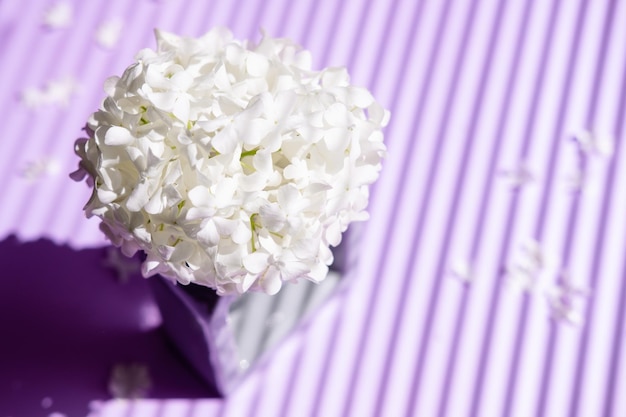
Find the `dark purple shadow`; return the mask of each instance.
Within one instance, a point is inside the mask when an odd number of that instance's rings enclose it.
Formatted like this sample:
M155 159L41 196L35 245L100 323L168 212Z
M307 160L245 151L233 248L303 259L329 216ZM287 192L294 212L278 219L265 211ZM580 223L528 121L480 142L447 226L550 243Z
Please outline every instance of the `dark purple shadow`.
M147 396L151 398L204 398L217 396L185 363L167 341L160 328L158 315L146 280L135 274L125 284L118 280L113 270L103 265L106 249L74 250L66 246L59 246L46 239L24 244L12 236L0 243L0 416L37 416L59 411L69 417L87 415L90 401L110 399L108 388L109 376L114 365L122 363L140 363L148 367L152 384ZM45 408L41 405L44 398L51 398L52 406Z

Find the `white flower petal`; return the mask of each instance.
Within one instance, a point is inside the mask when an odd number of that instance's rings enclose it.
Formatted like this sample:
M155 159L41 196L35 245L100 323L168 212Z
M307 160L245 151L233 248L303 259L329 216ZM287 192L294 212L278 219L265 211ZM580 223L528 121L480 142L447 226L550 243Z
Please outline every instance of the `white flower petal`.
M137 212L141 210L150 199L150 195L148 191L150 185L148 181L144 180L142 182L138 183L129 196L126 202L126 205L129 211L133 212Z
M243 266L249 273L254 274L258 274L262 272L268 268L268 262L269 254L265 253L257 251L257 252L252 253L243 258Z
M270 203L260 207L259 212L260 220L261 224L269 230L273 232L277 232L281 230L284 226L286 221L286 215L281 209L279 205L275 203Z
M327 277L329 269L328 266L322 263L316 263L307 275L308 278L314 282L318 283L323 281Z
M244 244L250 241L252 237L252 232L249 226L245 223L240 221L241 222L236 222L234 229L230 232L230 236L234 243L239 244Z
M267 272L262 278L260 282L263 289L268 295L274 295L279 292L282 286L282 282L281 277L279 271L272 267L267 271Z
M169 260L173 263L179 263L189 259L192 255L195 249L195 245L188 241L181 241L176 245L172 254Z
M175 101L173 107L172 111L173 115L181 121L186 125L189 119L190 105L189 101L186 97L178 96Z
M249 74L256 77L260 77L264 76L267 72L269 67L269 63L267 59L262 55L253 52L249 52L246 57L246 69Z
M322 85L327 88L335 87L340 86L344 86L348 85L349 80L349 76L345 68L329 68L323 71L322 80Z
M342 103L334 103L325 111L324 115L324 119L330 126L337 127L349 127L352 123L352 117L350 112L348 112L346 106Z
M117 126L111 126L106 132L104 138L104 144L111 146L116 146L129 145L135 141L135 137L125 128Z
M214 200L209 191L208 188L201 186L196 186L187 193L188 197L192 204L198 207L205 207L211 205Z
M112 202L116 200L119 196L114 192L104 188L98 188L97 190L97 194L98 198L102 204L107 204Z
M198 240L203 244L209 246L215 246L219 243L220 235L218 231L215 222L209 218L205 223L198 232L197 235Z
M233 127L231 126L227 126L214 136L210 143L215 149L222 154L229 154L233 152L237 148L239 140Z
M350 142L351 138L349 133L346 129L340 128L333 128L326 131L324 135L324 141L329 151L334 152L343 152L347 147Z

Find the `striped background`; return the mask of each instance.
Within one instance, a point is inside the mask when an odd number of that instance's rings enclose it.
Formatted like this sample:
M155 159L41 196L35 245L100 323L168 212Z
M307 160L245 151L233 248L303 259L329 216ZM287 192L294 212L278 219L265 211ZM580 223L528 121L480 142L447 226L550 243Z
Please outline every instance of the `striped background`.
M385 136L389 151L381 179L373 190L369 221L364 229L359 261L350 271L352 286L339 293L289 339L226 400L148 400L132 403L110 401L95 415L110 416L612 416L626 416L626 350L624 321L626 302L626 150L623 146L626 92L626 2L614 0L581 1L427 0L245 0L223 1L177 0L73 0L74 20L67 29L50 30L42 27L43 14L55 3L41 0L0 0L0 240L13 233L25 241L45 237L80 248L104 245L95 222L85 220L80 212L89 192L84 185L72 183L65 174L76 166L71 146L86 118L100 102L104 77L122 72L139 48L154 46L152 27L197 36L215 25L228 25L238 37L258 39L260 27L273 36L287 36L311 49L316 66L347 65L354 83L368 87L393 115ZM532 238L557 260L542 276L540 289L522 292L509 284L506 266L522 255L521 245ZM612 158L583 158L588 188L573 191L568 179L578 168L571 132L583 129L614 136L615 150ZM582 316L583 323L575 326L555 317L546 290L560 269L566 270L576 285L589 288L589 295L576 297L574 307ZM25 90L70 76L81 86L66 106L52 104L31 109L20 98ZM123 22L123 40L110 50L97 45L94 36L97 26L116 17ZM515 190L504 173L525 166L535 179ZM27 174L46 161L54 161L60 169L32 180ZM468 281L449 272L457 264L468 263L471 273Z

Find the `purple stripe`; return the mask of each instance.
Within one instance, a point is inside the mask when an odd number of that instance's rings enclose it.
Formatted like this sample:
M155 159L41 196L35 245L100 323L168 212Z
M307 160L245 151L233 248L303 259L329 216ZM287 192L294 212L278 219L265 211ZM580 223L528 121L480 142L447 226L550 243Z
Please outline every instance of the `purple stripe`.
M15 171L12 174L0 179L0 190L5 188L4 180L13 180L8 184L9 193L13 201L12 207L15 215L30 220L26 228L21 228L23 235L25 229L28 235L33 234L35 219L46 225L44 221L53 218L58 218L58 211L52 210L42 213L47 215L36 216L32 214L41 210L41 205L47 203L39 201L53 201L51 196L61 196L62 192L53 193L52 191L64 185L60 180L51 185L40 182L29 187L24 185L19 181L15 181ZM60 126L66 126L70 118L62 117L63 113L59 109L43 113L35 126L25 123L20 127L21 131L17 133L17 137L27 138L23 141L13 141L21 145L16 149L19 153L25 149L37 149L37 156L47 155L59 145L55 140L41 141L41 137L45 136L47 132L55 132L55 136L64 139L65 130ZM78 58L86 55L91 45L91 39L87 37L73 36L54 60L59 62L54 72L50 71L45 77L48 79L72 73L67 69L74 69L81 66L79 62L72 62L73 58ZM101 5L101 9L97 9L93 14L94 17L101 16L100 11L104 9L105 5ZM73 142L71 137L61 143L67 143L69 151ZM11 156L12 161L20 161L20 154ZM81 21L84 30L91 26L85 21ZM49 48L53 51L58 51L60 48ZM58 43L62 42L65 38L59 38ZM75 54L76 50L80 51L81 55ZM64 201L62 197L56 201ZM79 25L77 30L82 29ZM41 65L42 69L47 66Z
M434 287L431 291L425 319L425 328L422 333L419 352L414 374L411 384L413 395L409 404L409 410L415 410L417 401L422 384L425 362L429 349L432 345L430 340L432 335L435 312L441 289L441 277L444 269L445 253L449 245L452 231L452 220L456 212L460 194L460 179L467 166L469 153L468 149L474 137L466 137L467 141L464 147L462 165L456 182L451 211L448 216L444 233L443 248L434 277ZM444 107L444 116L441 120L435 138L441 142L436 148L432 164L428 175L426 192L422 201L429 201L436 182L436 175L440 168L440 161L444 142L448 137L449 119L461 71L464 67L467 49L467 44L472 32L476 11L478 7L477 0L473 0L469 8L471 13L466 17L463 30L461 44L458 49L454 65L455 70L448 91ZM418 228L419 232L415 234L413 253L417 253L422 237L422 229L427 216L427 210L423 210L418 221ZM417 264L417 257L413 257L410 263L407 279L414 277ZM402 296L402 303L406 303L407 296Z
M456 226L457 213L458 205L468 165L469 155L472 149L479 117L479 112L483 107L483 101L487 80L491 74L493 57L501 25L505 2L501 0L498 4L498 8L494 17L489 37L489 44L487 48L487 56L482 67L477 96L472 106L473 110L470 117L471 123L467 133L469 143L464 152L461 170L457 178L454 195L453 212L448 216L449 224ZM453 333L452 348L446 368L442 395L440 397L438 416L446 416L449 402L449 394L452 383L453 374L458 356L461 331L461 319L465 317L468 296L465 290L461 297L461 303L454 321L455 329ZM437 273L435 277L443 277L443 263L448 251L449 241L452 234L452 227L449 226L446 231L446 239L445 252L441 255ZM487 177L487 181L491 182L492 176L490 172ZM481 208L480 213L485 211ZM483 202L487 199L483 197ZM474 261L474 256L470 259Z
M333 36L339 28L339 22L344 13L346 1L340 1L338 5L338 9L333 15L333 19L331 25L332 30L327 37L320 60L320 65L326 66L328 63L329 56L331 49L331 41L335 41L334 40Z
M575 31L575 38L571 45L567 68L567 73L560 102L558 118L552 137L555 138L552 142L546 177L548 181L541 198L542 204L539 214L535 230L535 235L538 241L542 240L545 229L545 223L549 204L548 204L552 191L554 183L554 173L556 169L557 150L561 142L555 139L561 137L563 122L567 106L569 102L570 87L577 58L578 46L580 38L579 34L582 33L581 24L585 15L586 2L583 6L579 9ZM514 345L513 363L511 373L512 377L509 381L507 392L506 411L505 415L510 415L514 395L517 381L516 377L518 372L524 337L527 330L528 322L529 298L525 296L522 304L521 321L519 325ZM542 401L540 396L540 410Z
M518 72L520 65L521 52L531 11L530 2L526 3L513 50L518 52L513 54L513 62L506 83L506 91L494 136L496 140L489 161L489 165L486 177L486 183L483 187L480 198L479 216L474 228L470 253L470 261L474 262L477 258L483 241L482 237L485 229L496 175L496 168L501 149L505 141L501 139L510 114L514 86L518 79ZM466 314L468 303L468 293L463 293L458 315L463 324L457 321L454 333L460 337L461 329L472 324L466 321ZM449 365L450 369L456 369L459 351L455 336L455 341L452 359ZM478 369L479 375L479 381L484 378L483 373L486 366L486 356L481 356L481 362ZM474 396L472 414L476 415L477 409L476 390Z
M534 234L537 241L542 242L545 231L545 222L554 185L554 175L556 168L557 150L562 143L561 138L565 113L569 102L570 86L578 55L579 35L582 31L581 24L585 15L586 1L578 11L577 22L574 30L575 36L570 48L570 54L568 59L567 72L559 107L559 112L556 125L552 135L552 144L546 174L547 182L541 197L542 202ZM528 326L528 317L530 305L529 296L525 296L522 301L521 318L516 335L514 346L513 361L511 375L507 389L505 415L511 415L513 400L517 383L517 376L520 364L523 344ZM544 387L539 390L540 395L537 413L543 413L545 404ZM554 344L553 332L551 332L548 344ZM551 28L556 24L552 20ZM553 328L554 322L549 325ZM553 18L555 11L553 7Z
M261 22L265 16L265 12L268 8L268 4L272 1L268 0L259 0L258 4L254 13L255 18L252 25L250 26L248 34L248 39L252 40L258 35L261 28Z
M279 21L280 23L276 31L276 33L281 34L281 36L285 36L285 32L284 32L287 25L287 20L288 18L291 14L293 8L293 4L296 2L291 1L287 1L286 7L283 8L283 12L281 17Z
M310 3L309 8L307 14L307 18L306 22L302 27L302 31L299 37L303 45L308 45L310 41L310 36L313 32L311 29L317 17L319 8L320 1L315 1ZM356 47L353 49L357 49Z
M480 406L483 399L483 392L487 362L493 346L493 337L496 313L500 308L501 299L500 295L503 284L501 275L496 281L491 298L487 322L487 329L482 345L483 349L481 353L479 364L479 371L473 394L471 412L473 416L479 415ZM534 127L537 106L544 79L544 74L542 70L547 60L549 50L552 43L552 34L555 18L555 3L553 3L548 30L548 42L543 44L537 78L534 84L529 113L526 122L526 126L523 136L522 148L517 161L526 161L530 144L530 137ZM497 258L502 266L510 249L513 224L517 216L518 208L519 192L515 192L511 199L509 215L507 217L504 232L503 245ZM512 401L511 392L511 383L509 379L509 386L503 415L508 415ZM519 36L525 36L531 8L527 5L525 9L523 20L523 31ZM513 371L508 374L513 378L517 372ZM521 54L522 50L517 50L517 54ZM498 138L499 143L504 139Z
M365 365L363 362L364 351L367 345L363 340L359 346L351 380L355 382L350 387L350 392L348 396L348 402L344 410L343 415L347 415L348 411L347 407L354 404L354 394L355 384L360 381L360 371ZM370 294L369 306L376 305L374 299L378 291L384 266L383 260L386 259L389 253L391 240L391 234L387 233L384 238L383 249L383 253L380 257L381 261L378 265L377 272L374 276L379 279L374 283L375 287ZM390 367L388 363L392 359L392 355L387 354L385 358L387 365L383 368L385 373L381 381L376 414L380 413L381 401L388 386L385 381L388 377L388 371ZM410 138L414 138L421 117L425 102L425 97L422 95L411 130ZM416 21L421 21L423 3L420 3L413 17L412 32L410 38L416 40L415 30L420 26ZM400 67L404 69L403 76L398 79L395 88L394 96L398 95L408 67L408 54L404 56L404 61ZM404 152L405 158L402 165L405 168L400 172L406 172L408 167L408 162L413 151L416 141L411 139L408 144L408 150ZM398 212L401 205L399 204L402 193L396 193L395 201L392 205L392 213L388 218L391 222L398 217ZM372 335L372 333L367 333L366 328L371 322L373 315L373 309L368 309L367 315L363 323L363 328L360 332L364 338ZM429 59L430 64L427 77L424 85L430 86L429 81L432 75L434 66L433 66L435 59ZM406 187L407 179L406 175L399 179L398 189L401 190ZM439 48L431 48L431 58L438 53ZM388 130L388 137L393 139L394 135ZM443 20L446 13L441 13L440 22ZM438 39L441 39L441 29L438 32ZM333 337L333 345L335 342L335 334ZM393 107L391 113L395 113ZM387 230L393 230L390 226ZM398 326L398 320L394 323Z
M244 0L236 0L233 4L227 19L226 20L226 26L230 28L234 28L238 18L240 15L242 9L242 1Z
M38 37L40 31L32 30L33 26L37 27L36 22L40 21L41 17L39 13L33 12L38 8L34 7L30 13L21 14L21 20L19 25L16 25L17 30L12 33L12 41L9 46L5 51L4 56L11 58L3 61L3 75L0 79L0 91L11 91L13 94L6 94L6 98L11 97L12 100L6 100L0 103L0 120L6 123L5 117L8 113L7 108L11 108L14 104L15 96L20 92L15 90L15 87L23 85L18 81L29 77L27 75L38 69L33 63L33 57L23 52L36 50L43 52L39 54L38 58L46 57L55 52L53 48L41 51L41 48L35 48L41 41ZM7 166L4 164L0 164L0 166Z
M619 104L619 110L616 114L616 134L615 157L611 160L609 170L608 179L605 186L600 221L595 240L593 260L591 274L592 288L596 288L599 278L601 256L609 223L608 216L609 210L613 203L614 191L614 186L616 182L616 172L618 164L617 157L620 153L623 140L624 128L624 112L626 108L626 76L623 76ZM616 379L620 363L622 359L620 355L623 335L620 331L624 323L626 300L626 266L623 268L621 290L618 306L611 359L612 366L608 377L610 389L606 393L604 408L606 416L612 416L615 390L618 385ZM570 405L569 414L577 417L580 407L580 398L582 394L582 380L589 347L591 327L588 325L583 328L582 339L582 344L578 351L578 357L572 399ZM589 324L593 322L596 301L596 297L592 294L588 301L585 319L585 323ZM626 69L626 59L623 68ZM611 15L615 14L611 10Z
M30 30L33 20L42 18L39 13L34 12L34 7L33 12L25 14L22 22L18 27L27 33L15 32L13 47L8 49L6 56L11 58L3 61L3 75L0 79L0 91L12 91L12 94L6 94L6 100L0 101L0 119L6 128L3 134L3 150L0 154L0 167L4 167L0 180L0 188L3 192L15 182L16 168L15 161L19 161L24 149L37 149L36 145L30 148L24 146L33 139L37 139L38 135L30 135L34 127L29 123L33 120L24 120L23 115L33 116L38 109L28 110L18 107L19 101L19 95L26 87L34 87L41 88L48 79L44 78L48 67L47 63L53 60L53 55L63 40L60 33L50 33L43 41L36 36L41 32L37 30ZM51 42L50 48L36 48L37 44L42 42ZM34 58L28 52L35 50L40 51ZM14 138L29 138L29 142L22 141ZM42 128L41 123L36 124L35 128ZM43 120L48 119L44 113ZM22 186L21 194L25 191Z
M408 144L402 163L402 168L397 189L400 191L405 189L407 185L409 163L417 142L416 135L430 91L431 82L441 49L440 46L443 35L443 28L448 16L450 2L447 1L440 15L434 42L428 54L430 58L425 78L422 84L423 88L410 130ZM392 239L392 231L395 227L398 219L403 194L399 191L391 205L392 209L388 219L389 224L382 246L383 250L374 276L378 278L378 284L385 268L385 261L388 257ZM397 78L392 97L399 97L405 77L409 75L408 69L411 41L416 38L417 29L421 24L425 2L421 1L415 9L412 20L411 31L401 67L403 71L402 76ZM389 351L385 358L385 364L382 377L379 384L379 392L375 409L375 415L381 415L382 410L389 386L389 379L392 361L395 359ZM405 308L408 291L408 287L411 283L411 274L406 274L403 283L397 311L402 312ZM395 319L392 334L389 346L395 346L399 334L400 320ZM418 232L413 233L412 253L415 253L418 238L423 228L423 223L418 225ZM364 322L366 326L371 320L373 308L369 308L368 317ZM375 289L370 296L370 305L375 297L376 291ZM353 386L358 375L353 375L352 380ZM364 349L360 349L358 353L362 358ZM388 137L393 139L394 135L388 131ZM367 334L363 328L361 334ZM391 108L393 114L395 108ZM357 373L359 368L355 367Z
M618 305L618 314L616 315L613 345L611 353L611 366L609 371L608 382L609 388L606 393L603 415L608 416L616 415L613 408L618 383L616 379L623 359L621 352L624 339L623 335L625 331L624 327L626 314L626 262L622 268L621 281L621 288ZM605 197L602 212L606 214L613 203L614 192L616 181L616 171L619 164L616 157L611 162L609 170L609 178L605 187ZM608 224L608 216L601 216L596 242L592 272L592 277L597 280L599 273L601 251L598 247L598 242L604 243ZM622 81L617 126L617 137L622 139L624 132L624 110L626 106L626 76ZM576 378L581 378L584 370L589 338L589 327L585 327L583 335L583 346L579 353ZM594 312L595 298L591 297L587 308L586 323L592 323ZM578 403L573 401L569 411L571 415L578 411ZM574 393L580 393L582 381L575 379L576 383ZM623 140L617 140L615 154L619 155Z
M409 75L408 68L408 60L410 56L409 49L412 45L412 41L415 37L417 27L419 27L416 21L421 20L422 2L415 10L415 14L413 18L415 23L412 27L411 33L408 37L403 60L401 76L397 78L397 82L394 89L394 97L397 97L402 87L402 81ZM324 367L324 372L319 384L317 398L321 397L323 385L321 383L327 379L331 356L328 352L334 351L335 346L343 325L346 324L344 319L337 322L332 331L330 348L327 352ZM383 268L382 260L386 259L386 254L390 245L391 239L390 232L385 235L385 242L382 247L384 252L380 255L381 262L378 268L378 273L374 276L381 277L380 272ZM412 134L408 137L414 137L425 105L425 101L422 96L417 114L411 129ZM395 202L392 206L392 212L388 220L395 223L400 205L400 193L397 192ZM409 141L408 148L402 165L403 169L402 172L406 174L408 165L408 161L416 142L414 141ZM430 63L428 73L424 85L429 86L434 67L434 59ZM442 35L441 25L438 26L437 45L434 45L433 50L437 55L440 49L437 47ZM406 175L399 175L399 181L398 190L404 189L406 182ZM351 379L351 387L353 390L356 380L354 374ZM319 404L317 402L314 415L319 415ZM353 400L352 395L348 395L347 400L349 404ZM357 353L361 358L363 354L362 349ZM388 131L387 137L393 137L390 131ZM364 322L366 326L369 321L366 317ZM362 330L361 334L365 336L366 332ZM395 108L392 107L392 113L395 113ZM391 231L392 227L387 227L387 230ZM356 364L354 370L359 368ZM377 292L372 291L372 296ZM369 309L370 315L373 309ZM343 311L341 316L344 317Z
M622 352L624 337L626 330L624 318L626 315L626 263L624 263L621 275L621 289L618 304L618 314L616 315L613 344L611 352L610 368L608 378L608 389L604 401L604 416L616 416L617 414L614 408L617 387L620 385L616 379L623 361ZM615 181L615 175L617 164L616 158L614 158L611 163L609 179L605 188L605 194L610 196L604 201L608 205L602 209L605 214L612 203L613 192ZM580 353L577 371L577 377L582 377L582 371L585 362L587 349L588 332L586 332L582 351ZM621 87L620 104L620 110L619 115L624 115L624 111L626 100L626 78L625 76ZM607 220L607 216L602 216L597 241L603 242L606 232ZM618 117L618 124L617 135L621 138L623 134L624 117ZM586 320L587 319L589 323L593 316L593 297L590 301ZM597 276L599 269L599 263L598 258L594 258L593 278ZM619 155L619 151L621 147L622 139L616 143L616 155ZM570 408L577 412L578 408L576 403L576 408ZM580 393L579 382L576 386ZM598 252L594 254L598 257Z
M44 215L35 215L46 201L54 201L56 195L56 201L61 202L74 200L63 195L68 193L68 189L64 189L67 184L59 180L53 184L39 183L33 199L22 199L21 208L18 212L22 218L35 219L40 220L40 226L33 222L29 225L34 231L45 230L48 226L60 221L64 223L68 220L63 216L59 216L59 212L65 211L50 210ZM67 43L63 49L63 54L58 57L60 73L70 73L75 74L77 80L82 78L90 67L89 63L85 64L82 60L93 47L93 40L89 37L75 36L71 39L79 44ZM73 119L69 118L59 117L52 121L53 126L42 126L47 130L55 132L62 139L61 143L66 144L69 151L75 138L70 136L74 131L83 126L72 126ZM93 10L96 12L92 16L94 20L101 19L107 9L111 9L111 4L100 3L100 8ZM48 141L43 143L44 155L52 154L60 143L53 141ZM87 27L97 28L90 19L86 19L80 23ZM35 141L39 139L40 135L39 131L33 131L31 140ZM65 161L68 157L73 159L73 155L69 152L65 152ZM60 163L61 166L67 166L67 163ZM101 67L106 68L106 64ZM97 91L101 91L100 87Z
M587 126L592 126L595 120L600 81L605 69L606 53L609 35L613 30L615 1L612 0L606 11L602 36L600 40L598 56L596 63L592 94L587 113ZM559 333L558 323L551 321L548 348L543 363L542 390L540 390L540 398L537 415L541 416L545 415L547 401L552 383L552 365L555 352L555 343ZM564 265L569 265L574 238L577 234L577 225L579 221L580 193L576 194L570 209L568 226L566 234L564 252L562 257ZM599 263L604 241L596 241L594 261ZM592 288L596 288L597 274L592 274ZM586 171L586 161L582 160L582 172ZM549 199L551 194L546 190L545 198ZM582 27L576 33L582 33ZM523 339L525 335L521 335L519 341ZM563 102L562 108L566 106Z

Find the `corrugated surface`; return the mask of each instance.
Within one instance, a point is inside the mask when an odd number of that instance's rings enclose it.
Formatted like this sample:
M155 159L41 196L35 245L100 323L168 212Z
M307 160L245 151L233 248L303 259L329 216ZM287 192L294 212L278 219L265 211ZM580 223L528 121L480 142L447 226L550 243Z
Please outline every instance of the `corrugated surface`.
M3 0L0 4L0 239L14 233L26 241L44 236L79 248L105 244L94 222L84 220L80 211L89 194L86 186L69 181L66 174L76 166L71 146L86 118L100 102L104 77L123 71L139 48L154 46L152 27L198 36L216 24L229 26L239 38L258 38L261 27L274 36L287 36L311 49L316 66L347 65L355 84L367 86L393 113L386 135L389 151L382 177L373 191L370 220L363 233L360 262L352 268L353 283L289 340L227 400L153 400L131 404L111 401L100 412L108 416L530 416L626 416L626 351L624 322L626 301L626 150L623 146L626 91L626 3L621 1L501 1L353 0L343 1L238 0L233 2L121 0L73 1L74 17L68 28L53 30L42 27L44 14L55 2L28 0ZM74 78L80 89L64 106L52 103L29 109L22 93L66 77ZM612 157L578 156L570 134L581 129L613 136L615 148ZM521 291L514 284L510 266L532 256L522 248L528 239L536 240L553 259L534 276L516 275ZM117 17L123 22L122 40L110 50L97 45L95 34L99 25ZM571 325L556 313L567 313L570 300L583 323ZM573 187L571 179L582 168L587 174L584 188ZM566 293L565 276L589 294ZM510 185L521 173L533 178L517 187Z

